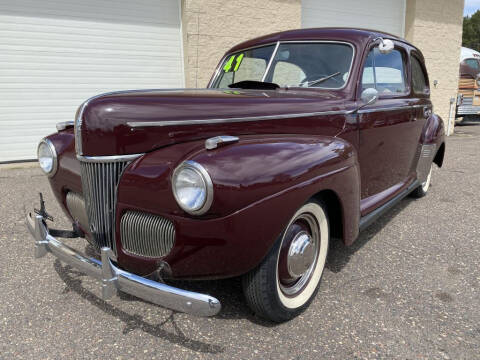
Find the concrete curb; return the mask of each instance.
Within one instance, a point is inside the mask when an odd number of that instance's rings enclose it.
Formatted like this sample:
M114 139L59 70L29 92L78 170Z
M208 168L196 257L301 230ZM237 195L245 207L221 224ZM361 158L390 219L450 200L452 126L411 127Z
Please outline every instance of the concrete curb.
M35 159L34 161L22 162L8 163L4 164L0 164L0 171L5 170L20 169L37 168L39 167L38 163Z

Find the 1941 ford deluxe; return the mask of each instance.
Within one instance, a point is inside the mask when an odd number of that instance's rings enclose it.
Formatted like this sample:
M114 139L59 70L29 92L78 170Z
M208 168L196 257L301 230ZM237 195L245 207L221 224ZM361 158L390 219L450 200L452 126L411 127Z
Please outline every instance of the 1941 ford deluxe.
M43 139L38 148L39 164L48 177L54 194L73 225L73 230L48 229L45 204L27 217L27 224L34 238L37 257L50 253L102 282L102 295L107 299L119 290L174 310L205 316L216 315L220 310L221 304L215 297L175 288L163 279L207 279L243 276L243 288L247 302L258 315L277 322L288 320L303 311L315 296L325 265L330 238L340 238L347 245L352 244L362 229L408 194L422 198L429 189L433 164L442 165L445 150L443 122L432 110L428 79L421 51L404 40L385 33L358 29L326 28L288 31L265 36L234 46L221 60L206 89L142 90L114 92L93 97L80 106L74 121L56 125L58 132ZM99 257L88 257L60 242L59 237L83 237L98 251Z

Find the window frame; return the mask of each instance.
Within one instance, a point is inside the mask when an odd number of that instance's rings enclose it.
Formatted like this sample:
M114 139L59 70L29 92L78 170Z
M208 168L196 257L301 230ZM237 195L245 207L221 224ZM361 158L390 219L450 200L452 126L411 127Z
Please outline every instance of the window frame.
M222 68L222 66L228 57L234 54L252 49L275 45L275 48L267 65L262 81L266 79L272 69L273 61L277 53L279 46L283 44L293 44L297 43L304 44L316 44L321 43L349 45L352 50L352 55L348 73L349 75L342 87L335 88L319 87L308 87L292 86L287 88L293 89L314 90L322 90L339 91L344 90L355 77L352 74L356 60L357 51L356 46L352 42L341 40L279 40L279 41L257 45L245 48L239 49L233 52L229 52L224 55L220 61L207 87L208 88L213 88L216 84Z
M402 62L404 69L403 73L405 85L405 92L400 93L384 94L379 93L378 98L381 99L390 99L405 98L410 96L412 92L411 85L411 76L409 54L405 47L399 44L391 38L394 43L394 50L399 51L402 57ZM357 100L361 99L363 76L364 70L366 62L370 53L374 48L378 47L378 43L374 43L369 46L366 50L363 57L359 71L358 83L357 90Z

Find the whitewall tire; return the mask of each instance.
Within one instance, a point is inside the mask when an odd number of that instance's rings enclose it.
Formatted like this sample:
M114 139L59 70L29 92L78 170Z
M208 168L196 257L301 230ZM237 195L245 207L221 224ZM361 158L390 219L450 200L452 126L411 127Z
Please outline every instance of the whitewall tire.
M272 248L269 253L259 266L243 277L243 288L247 302L256 314L271 321L278 322L286 321L296 316L306 309L315 296L325 267L329 244L329 224L325 207L321 202L311 201L304 205L294 214L281 235Z
M420 198L424 197L427 193L430 187L431 183L432 175L433 163L432 163L426 180L411 193L412 196L416 198Z

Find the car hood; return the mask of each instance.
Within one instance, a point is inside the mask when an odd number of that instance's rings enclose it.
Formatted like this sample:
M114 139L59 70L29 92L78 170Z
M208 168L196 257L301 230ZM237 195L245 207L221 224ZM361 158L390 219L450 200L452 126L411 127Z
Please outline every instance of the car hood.
M200 89L183 89L179 90L158 90L128 91L101 95L87 101L79 110L75 124L77 153L87 156L100 156L144 153L175 143L208 138L219 135L272 134L312 134L311 118L318 118L319 122L315 132L321 128L321 135L334 135L343 129L345 118L342 114L343 106L343 97L336 92L308 90L280 89L275 91L251 90Z

